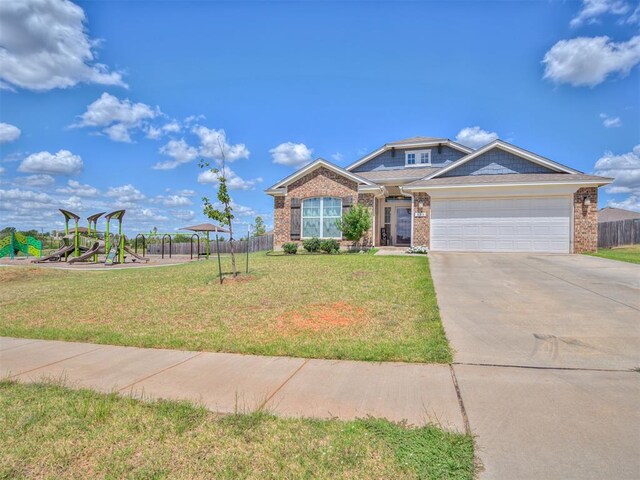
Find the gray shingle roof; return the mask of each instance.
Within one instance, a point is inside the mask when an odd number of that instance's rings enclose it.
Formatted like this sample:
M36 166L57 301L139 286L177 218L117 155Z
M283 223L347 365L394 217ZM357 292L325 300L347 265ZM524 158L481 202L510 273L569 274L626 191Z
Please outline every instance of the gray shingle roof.
M606 207L598 211L598 223L626 220L636 219L640 219L640 212L638 212L622 209L610 207Z
M553 174L514 174L492 175L477 175L450 177L440 177L428 180L426 179L417 180L406 185L406 187L447 186L482 184L517 183L525 183L529 182L540 183L550 183L570 181L575 182L583 181L588 182L602 182L603 185L611 182L611 178L582 174L551 173Z
M373 182L382 181L393 179L400 179L408 181L420 179L440 169L442 167L413 167L409 168L376 170L364 172L358 172L356 174Z
M385 145L397 145L417 143L428 142L436 142L440 141L444 142L450 140L446 138L434 137L415 136L405 139L392 142L389 142Z

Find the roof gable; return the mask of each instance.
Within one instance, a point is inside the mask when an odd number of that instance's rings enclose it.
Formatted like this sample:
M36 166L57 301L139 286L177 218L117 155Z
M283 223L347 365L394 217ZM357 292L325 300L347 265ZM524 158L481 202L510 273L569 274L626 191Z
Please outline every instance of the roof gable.
M396 142L387 143L378 149L366 155L350 165L346 167L346 170L352 171L359 166L373 159L383 153L393 149L414 149L443 146L447 146L465 154L473 153L473 150L469 148L448 139L441 138L421 137L412 138Z
M528 151L516 146L500 140L497 140L465 156L425 178L430 179L440 177L472 175L474 171L471 169L462 170L461 167L476 159L483 157L489 158L488 154L496 149L507 153L511 156L522 159L538 166L519 171L515 170L511 171L508 167L504 168L500 171L496 171L496 165L490 165L490 161L484 166L479 163L475 174L508 173L557 173L576 174L580 172L536 154ZM452 174L455 171L459 171L457 175Z
M266 193L271 194L281 193L277 190L284 188L298 179L321 167L324 167L359 184L369 186L376 186L376 184L358 175L348 171L322 158L319 158L308 165L298 170L291 175L281 180L269 188L265 190Z

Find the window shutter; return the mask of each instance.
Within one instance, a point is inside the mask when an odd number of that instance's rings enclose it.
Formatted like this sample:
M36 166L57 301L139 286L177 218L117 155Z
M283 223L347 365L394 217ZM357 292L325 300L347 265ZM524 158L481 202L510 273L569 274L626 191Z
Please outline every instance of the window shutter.
M301 203L300 199L293 198L291 199L290 216L290 240L300 240L301 236Z
M342 198L342 215L343 215L349 211L353 205L353 197L351 196L347 196ZM342 235L342 239L344 240L345 239L344 235Z

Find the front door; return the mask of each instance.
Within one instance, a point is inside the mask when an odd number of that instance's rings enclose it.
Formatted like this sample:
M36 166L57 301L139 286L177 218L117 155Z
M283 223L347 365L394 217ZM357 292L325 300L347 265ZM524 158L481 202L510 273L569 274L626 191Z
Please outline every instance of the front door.
M395 245L410 245L411 241L411 207L396 207L396 218Z

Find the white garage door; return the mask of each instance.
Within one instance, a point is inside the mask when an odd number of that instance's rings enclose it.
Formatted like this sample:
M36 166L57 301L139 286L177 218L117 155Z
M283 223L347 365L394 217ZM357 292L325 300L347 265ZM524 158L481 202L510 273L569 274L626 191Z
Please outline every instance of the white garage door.
M436 251L519 252L541 252L570 253L571 209L570 197L489 198L467 199L433 199L431 211L431 250Z

